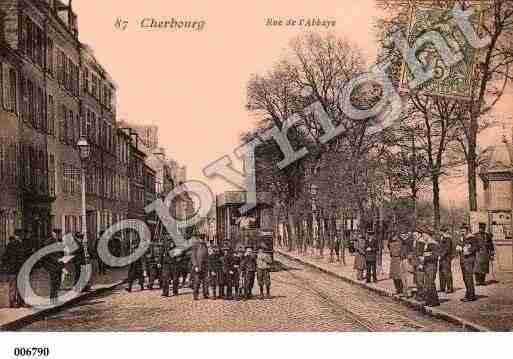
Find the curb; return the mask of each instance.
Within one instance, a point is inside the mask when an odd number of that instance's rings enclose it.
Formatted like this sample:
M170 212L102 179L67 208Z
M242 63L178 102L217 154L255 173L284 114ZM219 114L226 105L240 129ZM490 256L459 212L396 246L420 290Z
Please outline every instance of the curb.
M316 265L292 256L280 250L274 250L276 252L288 259L302 264L320 271L326 274L354 285L357 285L380 295L388 297L422 313L434 318L444 320L450 323L461 326L463 330L475 332L491 332L491 329L469 321L457 316L438 309L436 308L428 307L417 301L410 299L398 297L393 293L382 288L381 288L363 283L354 279L340 275Z
M102 293L109 291L120 285L126 283L127 279L116 282L107 286L90 291L82 294L66 302L51 308L43 309L34 313L27 315L11 321L7 323L0 325L0 331L15 331L42 319L47 316L52 315L70 307L73 305Z

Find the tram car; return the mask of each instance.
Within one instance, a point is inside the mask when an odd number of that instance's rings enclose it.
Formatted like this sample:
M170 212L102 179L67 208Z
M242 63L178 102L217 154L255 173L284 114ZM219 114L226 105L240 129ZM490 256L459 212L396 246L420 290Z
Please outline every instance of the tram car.
M257 193L257 204L254 208L247 212L241 213L240 209L246 204L246 192L240 191L229 191L221 194L216 197L217 244L222 247L226 246L235 249L242 247L250 247L256 250L260 247L264 246L266 251L273 252L273 243L274 233L272 229L274 227L271 222L271 203L267 196L263 193Z

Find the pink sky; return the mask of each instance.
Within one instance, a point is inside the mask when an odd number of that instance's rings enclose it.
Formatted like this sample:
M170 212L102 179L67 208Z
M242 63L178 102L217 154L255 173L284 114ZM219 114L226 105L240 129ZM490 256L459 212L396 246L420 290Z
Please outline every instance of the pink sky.
M245 86L252 73L263 73L283 55L290 39L307 29L300 27L265 27L267 18L318 18L337 21L336 26L328 31L352 39L370 58L374 58L376 49L372 31L373 18L377 13L371 0L346 1L336 0L322 0L314 1L298 0L238 2L201 1L175 2L160 0L149 0L142 2L131 2L124 0L75 0L72 5L79 16L80 40L93 46L99 60L111 74L119 86L118 101L118 117L137 123L159 125L160 139L168 154L188 167L188 178L203 180L202 169L211 162L233 151L239 143L239 134L252 126L252 121L245 109ZM153 17L159 20L181 19L186 20L206 20L206 26L202 32L169 30L142 30L138 24L145 17ZM129 21L127 31L117 30L113 25L118 18ZM231 188L225 183L208 181L214 191L218 192ZM315 31L327 31L315 27Z

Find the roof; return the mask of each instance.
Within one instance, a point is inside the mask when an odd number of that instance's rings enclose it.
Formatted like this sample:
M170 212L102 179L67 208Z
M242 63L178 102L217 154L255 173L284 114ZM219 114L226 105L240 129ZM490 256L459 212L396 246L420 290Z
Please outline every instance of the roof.
M493 147L490 153L488 163L482 168L481 173L484 174L488 173L505 172L509 172L513 169L510 155L510 151L513 151L508 143L504 142L500 144Z

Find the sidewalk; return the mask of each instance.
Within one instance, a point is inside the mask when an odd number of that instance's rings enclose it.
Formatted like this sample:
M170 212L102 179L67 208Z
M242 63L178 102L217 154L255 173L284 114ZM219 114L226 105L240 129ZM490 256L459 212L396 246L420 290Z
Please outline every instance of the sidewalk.
M97 294L102 291L111 289L124 282L127 278L127 268L120 268L118 269L109 270L105 276L95 278L95 284L92 286L91 291L80 293L72 299L53 308L47 309L21 308L8 308L8 284L6 283L0 283L0 297L5 302L7 298L7 303L0 303L0 331L11 331L21 327L44 316L54 313L65 307L89 297ZM39 270L31 276L31 281L35 282L33 285L34 291L40 295L48 295L49 282L49 278L47 274L44 270Z
M354 257L346 252L346 266L339 262L329 263L329 251L325 251L324 259L318 256L300 254L296 251L289 252L287 249L276 247L276 251L284 256L315 268L346 281L359 285L385 296L389 296L431 316L449 321L461 325L467 330L476 331L513 331L513 275L509 273L497 273L494 279L492 274L487 277L487 286L476 286L476 293L479 299L474 302L461 302L460 299L466 294L458 259L453 260L453 276L455 293L447 294L439 293L441 305L437 307L426 307L421 303L411 299L395 297L395 289L392 280L388 278L389 266L389 256L387 251L383 255L382 273L378 270L378 283L368 283L364 281L357 281L355 270L353 270ZM437 287L439 287L438 276L437 278Z

